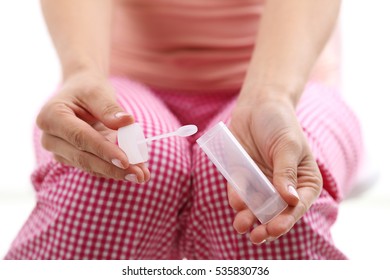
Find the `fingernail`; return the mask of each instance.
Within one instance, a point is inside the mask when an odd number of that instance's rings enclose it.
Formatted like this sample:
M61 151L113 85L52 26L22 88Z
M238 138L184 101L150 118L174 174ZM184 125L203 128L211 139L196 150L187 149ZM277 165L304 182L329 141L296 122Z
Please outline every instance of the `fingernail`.
M130 181L136 183L138 183L138 180L136 175L134 174L128 174L125 176L125 180Z
M294 196L299 199L299 196L296 190L293 186L289 185L288 188L288 192Z
M114 159L111 161L112 163L113 164L117 167L123 169L124 169L124 167L120 160L118 159Z
M266 242L266 239L262 240L262 241L258 243L253 243L256 245L260 245Z
M128 113L124 112L119 112L114 115L116 118L120 118L124 116L132 116Z

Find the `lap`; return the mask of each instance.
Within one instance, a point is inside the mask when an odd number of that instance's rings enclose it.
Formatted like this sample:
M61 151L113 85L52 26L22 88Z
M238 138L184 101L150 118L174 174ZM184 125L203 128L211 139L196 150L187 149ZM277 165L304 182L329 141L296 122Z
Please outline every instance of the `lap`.
M193 160L194 177L193 181L194 201L187 229L187 248L183 249L187 251L190 258L245 259L342 259L346 257L334 245L329 231L337 216L339 198L338 193L345 187L339 172L334 172L333 167L337 165L348 170L354 169L353 162L334 163L330 165L323 161L325 155L329 158L338 151L344 149L343 145L349 144L339 139L351 137L344 134L352 131L340 129L333 125L323 126L319 132L318 127L313 124L313 119L317 124L332 121L338 122L343 117L347 116L353 125L357 125L353 114L343 101L338 93L319 85L312 85L307 87L297 110L297 115L322 172L324 179L324 189L320 196L303 218L284 236L272 242L260 245L255 245L250 242L248 235L239 235L233 229L232 225L235 212L229 207L226 190L226 181L198 146L193 147ZM205 131L209 129L219 121L228 122L234 105L234 100L222 112L211 121ZM351 158L351 152L345 151L349 155L344 155ZM340 156L338 160L344 160Z
M33 184L37 193L37 205L12 245L6 257L12 259L152 259L179 258L176 241L179 235L177 224L181 218L178 213L187 205L190 189L190 163L189 142L182 138L176 137L171 139L153 142L149 145L150 155L149 168L152 174L151 179L147 184L141 185L125 181L96 177L76 168L55 162L45 150L36 142L38 158L45 159L38 162L38 166L32 176ZM142 124L146 137L176 129L179 123L173 114L167 109L162 101L155 97L151 91L139 84L123 79L113 79L112 83L117 93L117 98L124 110L134 114L136 120ZM39 153L47 153L44 157ZM39 141L38 134L35 140Z
M325 184L324 191L310 210L289 233L276 241L259 246L251 244L247 235L237 235L232 226L235 213L228 204L225 180L197 145L178 137L151 143L150 148L150 159L151 181L145 185L94 177L80 170L54 162L45 152L39 145L39 130L36 135L37 156L39 165L32 178L37 192L37 205L15 241L6 258L28 258L65 259L69 258L100 259L146 259L180 258L201 259L216 258L220 259L337 258L344 257L332 243L329 231L337 212L338 189L342 181L341 176L332 174L334 169L351 163L333 163L329 159L327 147L332 147L333 151L344 149L339 142L345 132L328 125L330 115L337 120L346 114L353 123L353 117L339 97L320 88L307 88L297 109L297 114L315 155L322 167L323 175L329 179ZM181 123L181 116L171 111L160 97L146 87L126 79L114 78L112 83L117 93L118 102L142 124L147 137L176 129ZM221 120L228 122L235 103L229 96L217 116L200 119L202 114L197 114L197 122L207 130ZM338 108L345 108L342 112L334 113L334 104L337 100ZM202 105L200 96L197 104ZM322 129L318 130L318 124L322 125ZM309 244L319 244L316 248ZM186 114L184 109L180 114ZM317 94L322 94L320 99Z

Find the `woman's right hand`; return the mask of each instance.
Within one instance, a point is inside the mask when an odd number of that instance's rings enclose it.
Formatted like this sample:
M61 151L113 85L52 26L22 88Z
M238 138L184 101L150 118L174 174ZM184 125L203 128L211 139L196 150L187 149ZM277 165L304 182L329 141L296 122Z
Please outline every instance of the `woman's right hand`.
M114 90L106 78L93 72L83 71L68 77L57 94L50 99L41 110L37 118L37 125L42 131L42 144L44 148L53 153L55 159L59 162L79 168L94 175L123 180L127 180L140 183L150 180L150 174L148 169L144 164L130 165L126 155L116 144L117 128L134 123L133 117L124 111L116 102Z

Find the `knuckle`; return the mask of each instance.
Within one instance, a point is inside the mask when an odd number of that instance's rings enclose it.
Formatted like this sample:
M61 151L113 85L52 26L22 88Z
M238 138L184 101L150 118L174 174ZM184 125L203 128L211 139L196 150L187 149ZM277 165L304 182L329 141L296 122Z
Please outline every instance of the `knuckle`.
M104 88L101 84L97 83L88 83L84 85L82 91L83 96L87 98L87 99L92 98L96 98L103 90L104 92Z
M86 105L97 100L100 100L99 104L103 104L100 109L103 115L111 115L119 111L122 111L115 102L115 98L111 99L112 95L112 89L104 84L99 83L95 84L87 85L83 90L82 97L80 101Z
M274 147L275 152L278 152L279 150L284 151L298 151L302 150L302 147L301 142L302 142L296 133L292 133L291 131L285 131L280 133L277 140L273 140L275 148Z
M293 151L300 151L302 148L301 141L294 135L290 133L286 135L283 141L286 148L287 149Z
M309 204L304 201L301 202L303 203L299 203L296 207L298 208L298 213L300 213L300 216L304 215L304 213L305 213L309 210L310 206Z
M304 170L303 175L306 175L307 178L309 178L308 183L313 190L319 193L323 187L323 178L320 170L315 160L310 156L308 159L309 159L309 163L307 163L308 167Z
M297 172L295 168L288 167L283 170L284 175L283 173L283 175L290 180L294 182L297 180Z
M119 168L114 167L108 163L104 162L103 164L96 164L94 169L90 168L91 164L90 165L89 163L87 168L82 168L85 170L89 173L95 176L99 177L110 178L118 180L123 180L125 176L125 175L124 171L120 170L117 169Z
M53 155L55 161L59 162L60 163L66 163L64 159L65 158L63 158L60 156L56 154Z
M36 123L38 127L39 128L44 131L45 131L49 130L50 126L49 123L49 119L46 114L45 107L39 112L39 113L36 118Z
M101 173L91 170L87 171L87 170L85 171L95 177L104 177Z
M51 130L54 126L58 124L58 118L62 115L66 113L68 111L65 104L58 102L49 102L42 108L36 118L36 123L38 127L39 128L44 131L51 131Z
M234 190L233 191L232 187L228 186L227 192L228 196L228 202L230 206L233 210L238 211L243 208L242 205L237 197L237 195L235 195Z
M117 170L112 167L108 163L103 165L103 166L97 162L98 163L93 164L90 160L84 153L81 152L76 154L72 157L72 164L77 167L81 169L85 172L90 174L96 177L102 177L118 179L123 179L124 175L118 170Z
M73 164L78 167L88 172L90 172L92 171L88 160L86 158L82 153L75 153L77 154L73 155L72 160Z
M233 200L232 202L232 198L229 194L228 196L228 202L229 206L235 210Z
M238 208L235 202L230 195L228 198L228 202L230 206L233 210L238 211Z
M317 187L320 191L323 187L323 179L321 175L322 174L318 174L318 176L315 176L314 183L316 187L317 185Z
M50 151L51 149L51 144L50 137L45 133L43 133L41 137L41 146L46 150Z
M102 96L106 96L110 91L110 90L105 84L99 83L93 83L85 85L82 91L82 99L81 101L86 103L88 102L92 102L98 99L101 99Z
M118 110L118 106L115 104L109 103L111 104L106 104L102 109L103 116L104 115L111 115L121 110Z
M281 177L286 179L292 183L296 184L297 182L297 170L291 167L287 167L283 169L275 172L274 176Z
M102 175L103 173L105 177L107 177L115 179L120 180L124 179L125 176L124 171L118 170L118 169L114 167L109 164L106 164L104 168L103 167Z
M68 139L78 148L76 149L83 150L86 146L86 141L85 136L83 131L79 129L73 129L68 132Z
M96 143L95 147L94 148L94 152L99 158L104 159L105 157L105 152L104 154L105 149L104 148L104 144L102 143Z

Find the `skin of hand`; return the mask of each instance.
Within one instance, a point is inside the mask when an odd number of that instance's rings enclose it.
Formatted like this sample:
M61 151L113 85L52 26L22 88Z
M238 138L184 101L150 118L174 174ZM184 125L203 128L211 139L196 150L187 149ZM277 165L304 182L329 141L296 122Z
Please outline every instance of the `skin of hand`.
M81 72L70 76L66 79L57 94L50 99L41 110L37 118L37 125L42 131L42 143L43 147L54 154L54 158L59 162L79 168L93 175L142 183L150 180L150 173L145 164L130 165L126 155L116 144L117 128L134 123L133 117L124 111L117 103L115 99L115 92L106 78L90 72Z
M92 174L109 178L129 180L140 183L149 180L150 174L145 164L129 165L126 155L116 144L116 130L120 127L134 123L133 117L123 111L115 99L115 93L108 80L111 19L112 4L110 0L102 0L98 1L90 0L59 0L55 1L41 0L43 14L54 45L57 51L61 63L63 78L62 86L56 95L51 98L41 110L37 118L37 125L42 131L42 146L52 152L57 161L80 168Z
M254 228L250 234L251 241L256 244L266 241L271 241L288 232L298 220L302 217L319 195L322 189L322 178L317 165L311 153L305 137L297 120L293 103L288 99L268 97L255 102L244 102L238 103L232 115L230 126L232 132L248 153L272 183L289 206L279 215L266 224L262 224ZM233 224L237 232L245 233L253 227L257 219L254 215L246 206L232 187L228 185L228 196L231 207L237 211Z
M288 232L293 226L308 210L319 195L322 189L322 178L317 165L312 155L295 113L295 107L300 98L312 68L326 43L336 23L341 0L330 0L326 2L318 0L274 0L266 1L255 44L254 50L242 88L235 108L233 112L230 127L232 132L264 173L270 180L289 206L286 210L266 224L259 225L251 231L250 238L253 243L260 243L266 240L270 241ZM234 228L240 233L244 233L250 230L257 219L232 188L228 185L228 196L230 205L237 211L233 224Z

